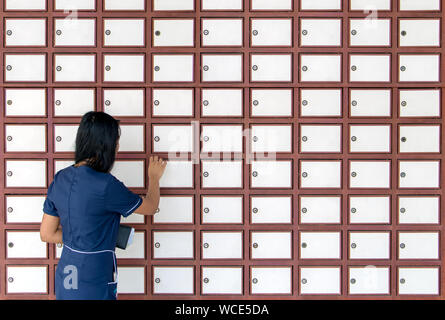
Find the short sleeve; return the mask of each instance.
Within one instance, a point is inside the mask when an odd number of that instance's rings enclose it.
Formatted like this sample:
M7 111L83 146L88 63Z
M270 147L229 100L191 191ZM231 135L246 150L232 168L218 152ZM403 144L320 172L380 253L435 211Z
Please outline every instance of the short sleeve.
M53 180L50 185L48 189L46 198L43 205L43 212L47 214L52 216L59 217L59 215L56 208L53 200L52 199L54 183L54 180Z
M111 177L107 185L105 195L105 206L107 211L118 213L125 217L129 216L132 213L142 204L142 199L139 195L134 193L125 186L122 182L112 175L110 175Z

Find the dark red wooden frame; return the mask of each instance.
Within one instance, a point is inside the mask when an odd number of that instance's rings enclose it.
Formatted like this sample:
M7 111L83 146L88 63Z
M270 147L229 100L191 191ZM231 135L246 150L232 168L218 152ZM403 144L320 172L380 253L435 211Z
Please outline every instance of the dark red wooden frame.
M443 265L444 236L440 236L440 261L401 261L397 259L397 231L413 230L422 231L442 231L442 212L438 225L397 225L398 195L439 195L442 209L445 201L442 189L398 189L398 160L412 159L417 160L427 159L440 160L443 154L397 154L398 136L398 124L442 124L442 118L398 118L399 89L410 88L444 88L445 67L441 69L440 82L432 83L398 83L398 54L403 53L445 53L443 47L429 48L398 47L398 19L416 17L442 18L442 11L398 11L398 0L392 0L392 10L378 12L379 18L391 18L391 47L349 47L349 18L364 18L366 14L359 11L350 11L349 0L342 0L342 10L324 11L299 11L300 0L294 0L293 11L250 11L250 0L244 0L243 11L201 11L201 0L195 0L195 11L172 12L152 10L152 0L147 0L146 11L103 11L103 0L97 0L95 11L79 11L79 17L96 18L96 47L70 48L57 47L35 48L12 47L5 48L1 40L2 58L0 62L4 69L4 54L9 53L47 53L47 81L43 83L6 83L1 75L1 88L47 88L47 117L5 117L3 111L0 120L2 125L12 123L47 123L49 152L43 156L47 161L47 186L54 175L54 158L72 160L72 156L55 154L53 150L53 125L57 123L79 123L80 117L53 117L53 88L65 88L90 87L96 89L96 110L103 110L103 88L146 88L146 101L151 101L151 88L194 88L194 117L152 117L147 102L144 117L124 118L126 123L146 123L146 152L141 154L119 154L118 159L146 159L149 155L151 136L150 128L152 123L187 123L191 120L198 120L202 123L229 124L242 124L246 129L252 124L271 123L272 117L250 117L250 88L291 88L293 92L293 107L300 109L300 88L342 88L342 117L299 117L299 110L294 110L292 117L275 117L273 123L294 124L293 154L278 154L277 159L293 159L293 189L249 189L250 167L243 161L243 193L244 221L242 225L201 225L200 195L222 195L239 194L241 190L201 189L200 168L194 167L194 189L164 189L161 194L170 195L181 194L196 195L194 205L195 225L151 224L151 217L145 223L132 225L138 230L145 231L146 239L150 238L153 230L194 230L195 254L194 260L152 260L151 242L145 245L145 259L126 259L118 261L120 266L145 266L145 295L120 295L120 299L287 299L291 300L306 299L445 299ZM162 48L102 47L103 19L110 17L146 17L146 27L151 26L151 18L195 18L195 47ZM349 195L370 194L368 190L348 190L349 159L368 159L391 160L391 187L387 190L372 190L372 195L381 194L391 195L391 223L387 225L349 225ZM48 259L6 259L6 247L2 240L0 244L0 299L54 299L54 273L57 262L54 245L48 245ZM337 155L327 154L298 154L299 125L312 123L343 124L342 143L342 153ZM243 259L239 261L204 261L200 259L200 230L243 230ZM294 235L292 247L294 260L275 260L253 261L249 259L250 251L249 235L251 230L289 230ZM392 151L388 154L348 154L348 124L391 124ZM249 47L250 31L250 18L287 17L293 18L294 28L292 46L287 48ZM341 257L339 261L324 260L308 261L298 259L298 232L311 230L336 230L342 232ZM280 195L293 194L293 225L250 225L250 195ZM342 189L298 189L300 159L342 159ZM346 235L353 230L391 231L391 259L383 261L348 260L348 243ZM243 48L201 47L200 33L201 19L209 17L243 17ZM96 53L96 83L54 83L52 69L55 53ZM342 217L340 225L313 225L299 224L299 195L322 195L342 195ZM342 47L298 47L300 17L322 18L333 17L342 18ZM299 83L299 57L301 53L319 53L342 54L342 80L338 83ZM436 296L398 296L397 266L438 266L440 270L440 294ZM349 117L349 92L350 88L392 88L392 117L361 118ZM152 55L160 53L194 53L194 83L151 83ZM201 53L243 53L243 83L201 83ZM348 83L349 60L351 53L370 53L391 54L391 83ZM348 295L348 266L370 265L390 266L390 294L378 296ZM284 83L249 83L251 53L292 53L292 81ZM103 83L103 54L122 53L145 53L145 83ZM200 112L201 92L202 88L243 88L243 118L215 117L202 117ZM152 266L194 266L195 295L152 295ZM229 266L236 265L243 266L243 295L201 295L201 266ZM250 295L250 270L252 266L273 266L291 266L292 272L292 295ZM341 266L341 295L300 295L299 269L303 266L333 266ZM33 265L48 266L48 294L7 294L6 265ZM0 234L5 235L7 230L38 230L38 225L6 224L4 194L24 194L41 195L46 193L46 189L39 188L23 189L5 187L5 159L42 159L42 153L5 153L1 147L0 155L1 189L0 205L3 215L0 221ZM0 2L0 10L6 18L26 16L30 18L40 17L47 18L47 43L52 44L54 25L53 18L67 16L63 11L54 11L54 1L47 0L47 11L5 11L5 0ZM152 32L147 28L145 44L152 44ZM441 44L444 44L445 24L441 22ZM5 35L4 24L0 23L0 34ZM136 193L144 194L147 189L134 189ZM0 90L0 100L4 102L4 90ZM0 140L5 141L4 132L0 129ZM445 177L445 170L441 169L441 182ZM444 141L441 136L442 151ZM445 105L442 99L441 108Z

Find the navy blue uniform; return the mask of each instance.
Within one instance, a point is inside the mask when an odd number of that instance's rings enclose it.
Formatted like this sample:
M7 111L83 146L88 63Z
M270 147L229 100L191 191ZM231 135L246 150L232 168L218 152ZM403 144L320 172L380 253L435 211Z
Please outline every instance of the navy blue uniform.
M54 216L59 217L62 228L64 248L56 270L55 281L55 287L56 299L77 299L112 300L117 298L117 268L115 250L117 235L121 216L127 217L137 209L142 203L142 198L130 190L119 180L110 173L99 172L86 165L76 167L72 165L57 172L49 187L43 207L44 213Z

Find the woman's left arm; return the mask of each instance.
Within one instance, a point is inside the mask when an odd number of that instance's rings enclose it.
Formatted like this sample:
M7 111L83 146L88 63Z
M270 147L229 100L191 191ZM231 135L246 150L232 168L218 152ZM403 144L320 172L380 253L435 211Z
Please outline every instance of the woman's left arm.
M44 213L43 215L42 222L40 228L40 235L41 239L43 242L54 243L62 243L62 230L60 226L60 218L55 216L54 216Z

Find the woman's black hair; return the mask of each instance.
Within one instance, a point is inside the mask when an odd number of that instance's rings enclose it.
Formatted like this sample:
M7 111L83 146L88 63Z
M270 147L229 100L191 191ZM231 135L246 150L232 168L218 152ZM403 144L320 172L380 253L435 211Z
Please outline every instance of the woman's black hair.
M75 163L85 160L87 165L99 172L109 172L111 169L115 160L115 156L117 141L120 137L120 129L119 125L120 121L115 119L108 113L91 111L84 114L82 118L77 132L75 150Z

